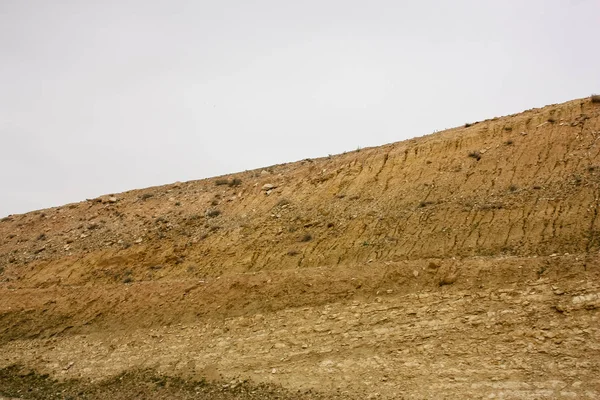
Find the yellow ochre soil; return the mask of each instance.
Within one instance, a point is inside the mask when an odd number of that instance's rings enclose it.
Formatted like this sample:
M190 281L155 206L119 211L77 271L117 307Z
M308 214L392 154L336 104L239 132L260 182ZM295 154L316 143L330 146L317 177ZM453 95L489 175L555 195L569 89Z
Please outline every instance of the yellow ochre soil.
M2 219L0 223L0 397L13 398L334 399L440 399L491 398L514 399L600 398L600 218L600 105L587 98L476 123L411 140L324 158L300 161L227 176L126 192Z

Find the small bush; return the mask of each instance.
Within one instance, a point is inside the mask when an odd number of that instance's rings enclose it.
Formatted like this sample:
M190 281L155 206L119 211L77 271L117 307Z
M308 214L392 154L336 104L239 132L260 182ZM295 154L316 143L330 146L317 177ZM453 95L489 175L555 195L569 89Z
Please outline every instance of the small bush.
M423 208L429 206L427 205L432 205L436 203L432 201L421 201L418 206L419 208Z
M153 194L149 193L144 193L146 194L141 195L141 197L139 197L143 200L146 200L153 197Z
M201 217L200 215L196 214L193 214L189 215L186 219L189 221L196 221L200 219Z
M213 218L218 216L222 213L218 210L208 210L206 214L209 218Z
M508 189L510 192L514 192L518 190L518 187L516 185L512 184L510 185L509 185Z
M127 276L127 277L123 279L123 283L125 284L133 282L133 279L129 276Z
M472 151L468 153L468 157L470 157L476 159L478 162L481 158L481 153L478 151Z
M594 103L600 103L600 95L596 94L592 94L590 97L591 102Z
M547 122L551 123L555 123L556 121L553 117L549 117L547 120Z
M485 210L483 211L490 210L501 209L504 207L502 203L487 203L483 204L478 207L481 210Z
M513 128L510 126L505 126L504 129L506 131L512 131Z
M466 128L470 127L474 124L469 123L465 123L464 126Z
M231 187L236 187L241 185L242 184L242 180L238 178L235 178L229 182L228 185Z
M37 238L38 241L44 240L46 239L46 235L43 233L41 233Z
M306 234L304 235L300 238L300 242L308 242L312 240L312 236L310 234Z
M218 179L215 181L215 185L218 186L227 185L229 184L229 180L225 179Z
M511 145L513 145L514 141L513 143L513 140L510 139L504 142L504 144L508 146Z

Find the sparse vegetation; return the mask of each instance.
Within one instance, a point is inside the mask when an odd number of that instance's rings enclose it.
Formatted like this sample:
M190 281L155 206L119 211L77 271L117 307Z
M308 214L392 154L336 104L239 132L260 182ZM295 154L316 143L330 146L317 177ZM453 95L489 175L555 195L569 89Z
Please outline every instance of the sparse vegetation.
M474 124L470 123L465 123L464 126L466 128L470 127Z
M229 184L229 180L227 179L219 179L215 180L215 185L218 186L228 185Z
M511 131L513 130L512 126L505 126L504 129L506 131Z
M468 153L468 157L476 159L478 162L481 158L481 153L478 151L472 151Z
M15 373L20 383L36 365L68 382L83 373L87 379L104 379L103 369L95 372L93 363L110 352L111 369L128 371L141 353L149 366L183 377L187 391L182 398L200 397L194 377L204 375L216 380L216 396L244 397L242 380L253 371L277 384L316 382L321 371L333 370L323 398L334 398L356 389L358 395L379 391L382 398L399 397L406 385L406 372L415 397L458 397L443 375L435 393L428 383L430 369L409 367L439 354L461 365L473 364L477 354L468 350L483 342L500 349L490 368L473 379L486 381L505 374L506 358L514 355L510 344L525 338L530 348L515 361L526 368L518 376L571 381L560 374L536 375L540 364L528 362L532 353L559 348L567 336L582 345L569 347L569 362L593 363L595 339L585 332L598 305L590 284L600 246L595 194L600 183L600 164L593 151L599 107L583 99L492 122L479 122L476 130L454 129L437 135L370 149L366 153L315 159L314 164L293 164L255 171L121 193L117 204L83 203L76 210L48 208L44 220L39 212L12 216L13 222L0 224L0 306L8 310L0 337L14 353L7 357L31 363ZM159 385L169 386L163 378L155 384L136 383L120 398L169 397L170 393L153 394ZM458 396L480 398L494 391L488 385L469 393L472 376L459 375ZM356 364L356 345L372 346L365 356L381 355L381 362L369 369ZM580 367L579 385L567 388L577 396L589 387L596 374ZM236 376L219 377L222 368L210 364L223 358ZM45 397L23 385L23 391L7 393L12 397ZM86 398L60 390L50 392L51 397ZM564 308L564 317L551 314L552 303ZM86 334L71 352L72 334ZM424 343L431 348L407 351L405 347ZM392 371L399 356L408 367ZM588 124L572 125L583 119L581 112L590 113ZM217 186L215 179L228 177L227 186ZM371 380L377 388L351 384ZM319 384L307 396L318 397ZM263 193L276 185L278 189L267 196ZM434 317L437 326L424 329ZM557 124L545 122L553 114ZM235 176L244 181L236 189ZM147 191L149 202L140 200Z
M215 209L216 210L210 210L206 212L207 217L212 218L219 216L221 213L220 211Z
M198 214L193 214L189 215L186 219L189 221L195 221L200 219L202 217Z
M308 242L312 240L312 235L308 234L303 235L300 239L300 242Z
M549 117L547 120L547 122L551 123L555 123L556 121L553 117Z
M505 206L501 203L487 203L480 205L478 208L485 211L488 210L501 209Z
M141 200L146 200L153 197L154 195L150 193L144 193L141 197L140 196Z
M234 178L227 184L231 187L236 187L241 185L242 184L242 180L239 178Z
M594 103L600 103L600 95L596 94L592 94L590 97L591 102Z

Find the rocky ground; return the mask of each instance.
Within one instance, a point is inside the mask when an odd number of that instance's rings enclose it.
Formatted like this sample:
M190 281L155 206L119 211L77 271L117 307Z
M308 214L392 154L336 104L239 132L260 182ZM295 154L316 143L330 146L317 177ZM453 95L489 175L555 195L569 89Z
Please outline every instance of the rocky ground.
M600 223L597 218L600 195L600 104L584 99L473 124L421 138L317 160L307 160L223 177L103 196L74 204L1 219L0 231L0 395L19 398L205 398L209 399L374 398L390 399L465 398L541 399L600 397L599 267Z

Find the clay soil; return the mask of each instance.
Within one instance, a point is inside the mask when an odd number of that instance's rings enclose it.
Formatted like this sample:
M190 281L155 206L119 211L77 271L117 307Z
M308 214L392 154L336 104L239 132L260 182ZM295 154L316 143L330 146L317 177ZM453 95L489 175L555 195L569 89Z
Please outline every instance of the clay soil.
M39 399L45 398L302 399L435 399L490 398L517 399L600 398L600 219L600 104L583 99L481 122L411 140L319 159L307 160L221 177L113 194L65 206L5 217L0 221L0 398Z

